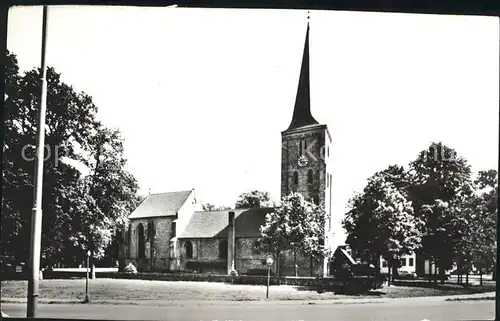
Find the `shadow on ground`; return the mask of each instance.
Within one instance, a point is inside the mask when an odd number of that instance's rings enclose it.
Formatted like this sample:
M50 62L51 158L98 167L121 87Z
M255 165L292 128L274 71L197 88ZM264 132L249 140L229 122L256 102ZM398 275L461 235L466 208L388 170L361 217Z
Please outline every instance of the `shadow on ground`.
M473 285L465 286L464 284L448 283L448 282L443 284L439 283L430 282L422 280L417 281L395 281L394 284L395 286L410 287L422 288L431 289L436 289L446 291L460 290L466 293L479 293L495 291L496 289L496 284L484 284L483 286L477 285Z
M347 287L337 286L299 286L293 287L299 291L312 291L320 294L325 293L333 293L337 295L362 296L365 297L385 297L389 298L406 297L435 296L482 293L491 292L496 290L496 285L485 285L481 287L478 285L466 287L456 284L437 284L425 282L412 283L408 282L395 282L394 286L368 290L362 289L351 289Z
M371 290L365 291L367 290L360 290L350 289L346 287L336 286L295 286L294 288L300 291L313 291L319 293L333 293L337 295L365 296L372 297L380 297L385 295L384 289Z

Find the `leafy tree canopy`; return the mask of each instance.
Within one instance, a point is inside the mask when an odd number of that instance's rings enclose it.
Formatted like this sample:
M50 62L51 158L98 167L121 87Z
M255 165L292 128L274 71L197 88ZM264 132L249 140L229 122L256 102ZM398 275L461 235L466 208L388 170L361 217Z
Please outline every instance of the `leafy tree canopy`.
M362 192L354 196L350 202L350 209L342 223L347 232L347 242L362 255L363 259L374 263L378 262L378 257L382 256L390 262L419 248L421 240L422 221L413 215L413 207L396 185L398 177L404 177L405 175L402 169L391 166L386 170L377 173L369 179L367 185Z
M324 245L325 231L325 223L328 218L323 208L308 201L299 193L293 193L284 197L272 213L267 214L265 224L261 227L262 243L270 245L271 250L277 257L285 251L290 250L296 253L301 253L308 256L321 257L328 255L327 250Z
M241 194L238 199L235 205L235 209L250 208L270 207L273 205L270 194L268 192L264 192L255 190L249 192Z
M136 205L137 182L133 176L124 169L123 140L117 130L108 129L97 120L97 108L87 94L75 91L71 86L61 82L61 76L52 68L47 69L47 105L45 135L45 154L42 209L43 213L42 230L42 264L51 264L57 261L75 262L84 258L86 249L91 248L95 257L102 257L111 240L114 230L124 223L128 214ZM6 95L4 116L3 171L2 235L1 239L3 254L16 256L19 260L27 261L30 232L30 219L32 207L37 123L41 84L40 69L34 69L21 74L14 54L6 52Z

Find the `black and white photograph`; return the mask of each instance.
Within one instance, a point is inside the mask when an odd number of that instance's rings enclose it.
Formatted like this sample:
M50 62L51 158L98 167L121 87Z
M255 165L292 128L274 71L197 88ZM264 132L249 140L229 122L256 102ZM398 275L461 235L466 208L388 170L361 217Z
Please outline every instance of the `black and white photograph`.
M75 320L280 321L405 320L409 321L494 320L496 293L499 137L500 35L498 16L305 9L208 8L177 5L159 6L38 5L10 7L8 14L4 90L1 233L1 318L71 319Z

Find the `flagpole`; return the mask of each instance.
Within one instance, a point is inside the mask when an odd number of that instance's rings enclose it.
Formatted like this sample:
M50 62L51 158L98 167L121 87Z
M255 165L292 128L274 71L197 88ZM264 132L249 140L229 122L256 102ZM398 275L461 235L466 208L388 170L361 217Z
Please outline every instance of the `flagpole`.
M45 135L45 123L47 95L47 80L46 55L47 33L47 23L48 7L43 5L42 36L41 61L41 92L40 107L38 116L37 139L36 158L34 182L34 202L31 217L31 232L29 266L30 275L28 282L27 307L27 318L36 317L36 313L38 300L40 272L41 237L42 223L42 202L43 180L44 145Z

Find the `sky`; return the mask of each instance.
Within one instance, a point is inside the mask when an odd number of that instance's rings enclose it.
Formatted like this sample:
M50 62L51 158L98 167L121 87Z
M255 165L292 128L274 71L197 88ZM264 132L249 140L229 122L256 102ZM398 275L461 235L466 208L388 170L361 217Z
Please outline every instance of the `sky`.
M275 201L280 197L281 132L287 128L292 116L300 69L307 21L307 10L258 10L61 6L49 7L47 63L59 72L63 81L90 95L99 109L98 117L107 126L118 129L123 133L127 168L138 179L142 194L194 189L199 201L232 206L240 193L256 189L270 192ZM474 171L498 167L499 71L499 30L497 17L352 12L310 11L311 110L317 121L328 125L332 138L330 164L332 168L332 216L337 223L343 218L350 197L365 186L367 178L391 164L406 165L433 142L441 141L467 159ZM9 13L7 49L17 55L21 71L40 66L42 7L14 7Z

